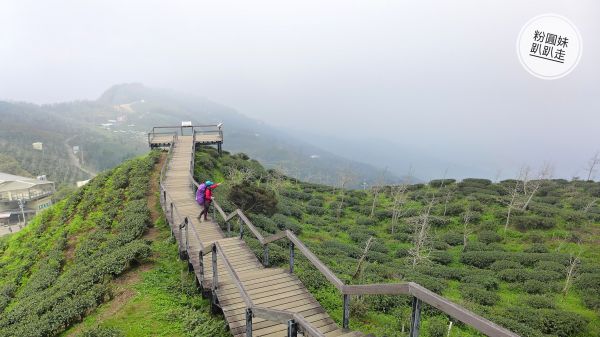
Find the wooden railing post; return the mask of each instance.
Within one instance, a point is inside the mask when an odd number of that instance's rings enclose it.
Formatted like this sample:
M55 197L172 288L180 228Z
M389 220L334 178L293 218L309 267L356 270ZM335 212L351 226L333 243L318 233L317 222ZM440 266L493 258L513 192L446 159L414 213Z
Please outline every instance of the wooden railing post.
M413 297L412 303L411 324L410 328L409 337L418 337L419 335L420 322L421 312L421 300L415 297Z
M183 229L185 225L185 223L180 224L182 225L178 225L179 233L178 247L179 249L179 256L181 260L185 260L184 255L184 247L182 246L183 244Z
M267 267L269 264L269 251L268 244L266 244L264 245L263 260L263 266Z
M292 242L290 242L290 257L289 261L290 273L293 273L294 271L294 243Z
M189 226L188 223L189 225L188 217L186 217L184 218L185 228L185 249L186 255L189 255L189 229L188 231Z
M243 223L241 219L239 217L238 219L238 223L240 228L240 232L239 237L241 240L243 237Z
M344 293L343 298L343 325L342 325L344 329L348 329L349 328L349 324L350 308L349 309L350 303L350 295Z
M203 258L203 254L202 249L199 253L199 264L200 284L201 288L203 287L204 277L204 267Z
M216 313L218 308L217 303L217 296L216 292L218 284L218 280L217 257L217 250L216 245L213 244L212 249L212 269L213 275L212 279L211 300L211 306L213 313Z
M252 337L252 309L250 308L246 308L246 337Z
M288 324L287 337L297 337L298 330L297 323L292 319L293 320L288 320Z
M227 231L227 237L231 237L231 225L229 221L226 221Z

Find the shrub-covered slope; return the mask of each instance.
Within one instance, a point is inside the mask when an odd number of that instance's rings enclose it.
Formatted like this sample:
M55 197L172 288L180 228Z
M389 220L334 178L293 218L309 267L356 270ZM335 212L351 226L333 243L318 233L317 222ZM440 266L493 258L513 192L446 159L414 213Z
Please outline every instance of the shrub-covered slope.
M209 317L207 302L196 294L192 277L185 273L186 264L177 260L177 247L169 237L169 229L157 204L158 196L151 193L156 190L159 152L153 152L144 157L128 161L113 170L100 174L88 184L38 216L24 230L0 240L0 336L54 336L63 333L69 336L226 336L223 319Z
M600 241L600 182L554 180L532 182L504 181L496 184L484 179L466 179L460 182L449 179L414 185L376 187L366 190L348 190L300 182L266 170L257 162L242 154L233 155L226 153L220 157L211 149L202 149L196 156L196 179L226 182L215 192L216 198L227 212L241 207L265 234L288 228L297 233L310 249L347 283L415 281L524 336L600 336L600 251L597 246ZM366 296L351 300L351 327L380 336L406 336L410 313L410 298L403 296ZM337 320L341 317L341 295L306 261L297 255L296 272L319 301ZM450 318L430 308L425 308L424 336L446 336ZM271 244L270 260L272 264L284 265L288 262L286 242ZM450 336L479 336L469 328L454 321ZM258 255L263 253L256 241L245 236ZM359 266L366 243L370 242L365 262ZM507 224L508 205L512 213Z

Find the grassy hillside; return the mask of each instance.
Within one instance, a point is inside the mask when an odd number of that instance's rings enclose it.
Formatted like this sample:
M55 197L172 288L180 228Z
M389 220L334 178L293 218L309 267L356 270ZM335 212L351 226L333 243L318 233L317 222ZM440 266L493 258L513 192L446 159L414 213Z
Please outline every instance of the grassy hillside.
M96 115L100 118L102 111L112 111L113 116L117 114L110 106L99 106L95 104L82 102L41 106L24 103L0 102L0 114L2 118L0 125L0 156L3 160L0 166L0 171L16 174L28 173L34 175L47 175L48 179L63 185L90 178L90 171L100 171L114 167L124 160L146 151L146 145L142 136L104 130L98 127L104 118L96 123L90 123L83 117ZM84 152L82 165L78 156L69 156L73 146L79 146ZM34 150L31 145L35 142L43 142L43 151Z
M23 231L0 239L0 336L158 336L226 336L223 320L210 316L207 303L194 290L194 280L186 271L186 264L177 260L177 247L169 237L170 233L158 204L157 181L159 153L154 152L147 156L128 161L114 169L99 175L88 184L38 216Z
M196 155L196 178L227 182L216 191L216 198L226 211L241 207L264 233L273 233L284 228L292 229L343 281L354 284L380 282L415 281L524 336L600 336L600 251L597 246L600 241L600 182L554 180L542 181L538 189L534 188L537 182L504 181L496 184L484 179L447 180L407 186L382 187L373 191L351 191L296 181L266 170L257 162L242 154L217 156L213 149L204 149ZM380 336L405 336L410 314L410 299L405 296L366 296L351 300L351 327ZM304 259L297 256L297 273L314 295L336 320L341 318L341 295ZM445 337L450 318L426 307L423 328L425 336ZM284 266L288 260L286 243L271 244L270 261ZM450 336L479 336L469 328L455 321ZM364 265L360 266L358 262L369 240L370 244ZM262 252L256 241L246 238L257 254ZM512 199L511 218L505 231L508 205ZM568 270L572 271L568 287L564 291ZM514 200L509 193L517 186ZM533 191L532 200L522 209Z

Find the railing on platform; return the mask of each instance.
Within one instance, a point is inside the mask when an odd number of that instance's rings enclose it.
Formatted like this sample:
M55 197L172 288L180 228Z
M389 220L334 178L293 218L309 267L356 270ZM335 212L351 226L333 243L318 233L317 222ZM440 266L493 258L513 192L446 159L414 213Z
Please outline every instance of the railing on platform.
M350 312L349 308L351 295L409 295L413 297L410 330L409 337L418 337L420 324L422 303L426 303L435 308L491 337L518 337L520 336L413 282L378 284L348 285L343 283L317 256L312 253L294 233L288 230L278 232L265 238L240 209L236 209L228 215L224 211L213 198L213 216L215 220L217 214L222 218L227 227L227 235L231 237L231 230L230 221L237 216L240 220L240 239L244 236L244 224L263 247L263 265L268 266L269 262L269 253L268 244L286 238L290 243L289 271L293 274L295 249L299 250L322 275L340 291L343 297L343 328L349 328ZM212 253L213 278L211 291L214 305L217 305L216 291L218 287L218 278L217 257L221 256L228 272L235 283L246 305L246 337L252 337L252 317L259 317L267 320L288 324L288 336L297 336L298 330L302 330L306 335L313 337L324 336L300 315L290 312L258 307L255 306L218 242L213 243L210 247L203 247L198 235L192 225L193 232L200 246L199 256L200 264L200 285L204 280L204 269L203 256ZM180 221L180 255L182 250L181 243L183 241L181 228L185 228L185 255L189 256L188 233L188 221L186 217L182 218L163 185L164 171L170 160L174 144L169 147L169 158L163 165L160 178L161 202L166 213L167 200L171 199L168 220L172 227L174 223L174 212L178 214ZM195 154L192 150L190 161L189 174L190 184L194 192L199 186L193 176Z

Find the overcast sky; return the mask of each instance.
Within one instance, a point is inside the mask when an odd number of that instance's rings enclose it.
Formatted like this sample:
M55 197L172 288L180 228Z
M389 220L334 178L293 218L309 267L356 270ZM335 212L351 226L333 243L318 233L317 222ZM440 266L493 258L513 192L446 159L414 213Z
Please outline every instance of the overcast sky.
M555 165L557 176L582 175L587 160L600 146L600 1L582 1L415 1L311 1L226 1L115 1L61 1L1 0L0 5L0 98L44 103L80 99L95 99L110 85L126 82L141 82L150 86L171 88L197 94L237 109L242 113L282 127L335 137L349 143L361 138L387 143L389 148L407 148L427 156L492 173L499 169L508 177L522 164L539 165L545 160ZM559 80L545 81L528 74L519 63L515 49L518 32L529 19L542 13L557 13L570 19L581 32L584 47L580 64L571 74ZM385 156L355 153L371 161ZM450 167L448 175L461 175ZM382 162L379 166L400 164Z

